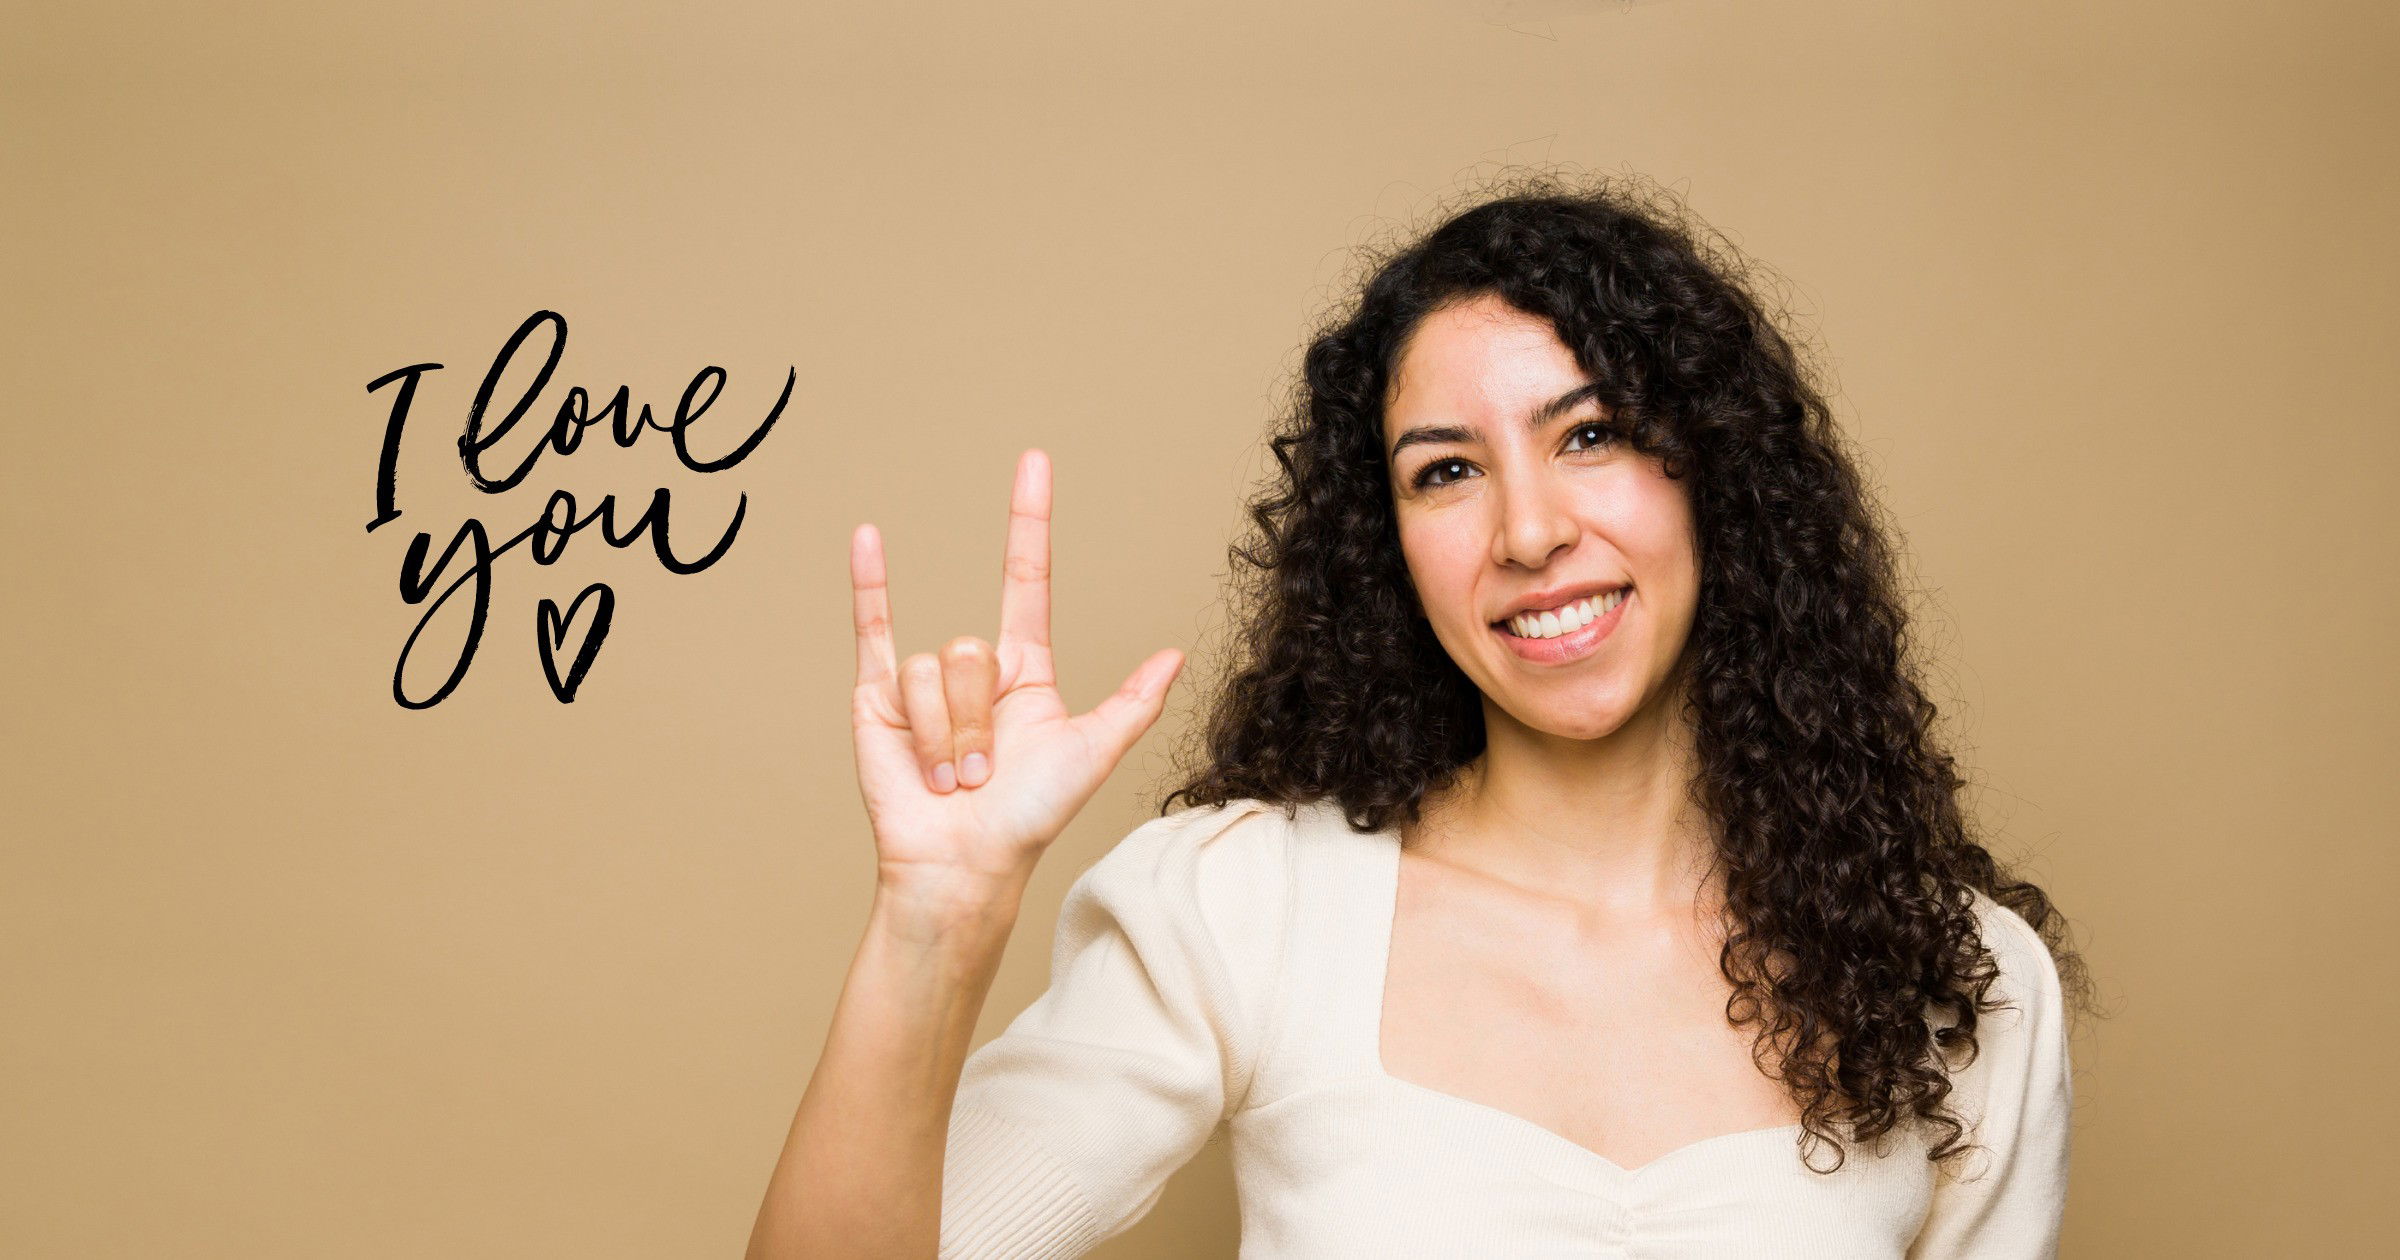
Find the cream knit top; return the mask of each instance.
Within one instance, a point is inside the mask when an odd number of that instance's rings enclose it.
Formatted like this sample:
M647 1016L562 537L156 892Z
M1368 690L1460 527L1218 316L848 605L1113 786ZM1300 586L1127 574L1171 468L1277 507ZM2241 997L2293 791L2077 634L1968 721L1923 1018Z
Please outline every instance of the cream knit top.
M1332 800L1290 808L1249 800L1179 811L1143 823L1074 881L1059 913L1048 990L967 1059L949 1125L941 1215L942 1260L1052 1260L1079 1255L1139 1220L1156 1204L1167 1178L1227 1126L1240 1208L1240 1260L1403 1260L1496 1257L1511 1260L1843 1260L2054 1257L2067 1189L2071 1084L2060 984L2047 949L2022 917L1976 893L1985 941L2001 969L1994 993L2015 1006L1983 1017L1978 1058L1954 1075L1949 1103L1974 1127L1968 1168L1937 1173L1921 1135L1887 1135L1883 1151L1849 1144L1842 1169L1825 1176L1803 1166L1798 1124L1703 1138L1629 1170L1530 1120L1384 1074L1377 1047L1400 858L1398 831L1353 832Z

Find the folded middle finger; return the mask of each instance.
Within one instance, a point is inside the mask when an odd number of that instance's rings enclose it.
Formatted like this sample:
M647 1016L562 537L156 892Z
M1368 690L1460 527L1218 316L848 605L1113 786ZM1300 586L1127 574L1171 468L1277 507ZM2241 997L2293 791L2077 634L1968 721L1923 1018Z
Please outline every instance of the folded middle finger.
M993 711L998 681L998 660L992 644L972 636L961 636L948 642L941 651L942 679L951 725L951 744L957 763L958 783L968 787L979 786L990 778L994 748Z

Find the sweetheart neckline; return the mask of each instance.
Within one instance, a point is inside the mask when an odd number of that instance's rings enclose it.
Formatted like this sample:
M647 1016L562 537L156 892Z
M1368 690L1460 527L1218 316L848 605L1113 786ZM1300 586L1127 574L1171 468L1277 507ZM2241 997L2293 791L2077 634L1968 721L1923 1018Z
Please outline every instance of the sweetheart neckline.
M1521 1115L1384 1072L1377 1069L1377 1080L1399 1088L1413 1095L1453 1107L1466 1114L1488 1119L1518 1131L1526 1139L1564 1151L1569 1157L1593 1163L1620 1178L1634 1178L1700 1149L1741 1139L1753 1140L1771 1136L1797 1135L1804 1127L1799 1121L1766 1128L1732 1131L1693 1140L1634 1166L1626 1166L1550 1128Z
M1402 845L1396 826L1373 834L1388 842L1389 862L1385 869L1387 896L1382 897L1381 945L1377 953L1367 1036L1367 1070L1377 1080L1487 1118L1495 1118L1533 1140L1564 1149L1572 1157L1592 1162L1618 1178L1632 1178L1697 1149L1740 1139L1799 1134L1805 1126L1800 1122L1721 1133L1687 1142L1630 1168L1547 1126L1519 1114L1394 1075L1383 1066L1382 1015L1388 992L1392 937L1396 929Z

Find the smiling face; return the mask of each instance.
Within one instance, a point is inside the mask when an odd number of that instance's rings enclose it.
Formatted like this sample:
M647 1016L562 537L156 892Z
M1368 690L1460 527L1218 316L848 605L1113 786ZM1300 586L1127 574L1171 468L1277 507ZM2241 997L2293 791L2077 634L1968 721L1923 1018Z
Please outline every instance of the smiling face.
M1425 317L1406 348L1386 399L1383 435L1403 556L1427 620L1447 652L1484 694L1488 726L1494 706L1533 731L1587 741L1609 735L1660 701L1670 685L1694 619L1699 575L1692 516L1685 487L1610 432L1585 374L1547 321L1488 296L1443 307ZM1567 609L1538 625L1500 624L1511 611L1565 605Z

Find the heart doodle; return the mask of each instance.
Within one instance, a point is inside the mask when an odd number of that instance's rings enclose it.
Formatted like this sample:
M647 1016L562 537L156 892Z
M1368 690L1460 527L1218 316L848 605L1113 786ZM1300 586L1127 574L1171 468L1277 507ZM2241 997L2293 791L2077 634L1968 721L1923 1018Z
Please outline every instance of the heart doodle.
M595 583L582 590L562 616L556 603L546 597L540 599L537 610L537 639L542 665L553 693L561 703L571 703L610 629L615 601L613 590L605 584ZM586 601L598 596L595 616L562 681L556 660L556 650L565 645L568 627L577 617Z

